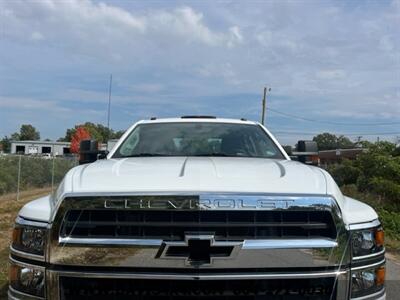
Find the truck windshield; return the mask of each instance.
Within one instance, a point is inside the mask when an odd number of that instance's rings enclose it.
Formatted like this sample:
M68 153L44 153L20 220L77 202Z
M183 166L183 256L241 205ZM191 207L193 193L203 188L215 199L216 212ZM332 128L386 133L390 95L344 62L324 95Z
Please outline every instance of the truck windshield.
M283 159L284 157L276 145L261 127L257 125L244 124L240 124L196 122L191 123L167 123L141 124L137 126L123 142L114 154L113 158L135 157L146 156L215 156L238 157L247 157L270 158Z

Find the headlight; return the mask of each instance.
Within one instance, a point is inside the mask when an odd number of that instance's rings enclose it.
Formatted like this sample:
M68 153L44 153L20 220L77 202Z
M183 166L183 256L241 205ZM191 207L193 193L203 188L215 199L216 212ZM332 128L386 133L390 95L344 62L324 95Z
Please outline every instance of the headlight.
M14 289L21 292L28 294L33 295L40 297L44 297L45 275L44 269L31 266L23 266L17 265L11 262L9 273L10 286Z
M377 292L383 288L385 280L385 269L383 265L379 267L360 270L354 271L352 273L352 298L356 298Z
M47 232L46 228L23 225L17 223L14 228L12 239L12 247L17 250L33 254L40 255L44 255L45 244L46 236L46 232Z
M353 257L358 257L372 254L377 253L383 250L384 238L384 233L382 227L367 229L352 231L352 251Z

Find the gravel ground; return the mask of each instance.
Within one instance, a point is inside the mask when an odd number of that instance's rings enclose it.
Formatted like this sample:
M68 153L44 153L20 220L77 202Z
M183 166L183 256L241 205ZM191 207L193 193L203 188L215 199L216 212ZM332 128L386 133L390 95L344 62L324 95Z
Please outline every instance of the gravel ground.
M400 261L393 256L389 254L388 256L387 254L387 261L386 265L387 269L386 277L387 293L387 300L395 300L400 299Z

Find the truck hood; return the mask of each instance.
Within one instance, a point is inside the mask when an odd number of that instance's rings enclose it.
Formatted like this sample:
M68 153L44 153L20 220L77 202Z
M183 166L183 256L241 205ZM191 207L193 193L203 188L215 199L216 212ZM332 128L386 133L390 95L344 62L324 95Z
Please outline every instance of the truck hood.
M255 158L221 157L141 157L139 158L132 158L100 160L94 163L80 166L71 171L70 193L92 193L161 192L214 192L259 193L302 194L327 194L326 176L319 168L308 166L296 161Z

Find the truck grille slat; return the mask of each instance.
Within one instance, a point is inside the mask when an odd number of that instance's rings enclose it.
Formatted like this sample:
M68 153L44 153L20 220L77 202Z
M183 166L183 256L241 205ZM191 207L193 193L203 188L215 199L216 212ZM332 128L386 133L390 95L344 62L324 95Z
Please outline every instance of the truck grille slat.
M69 210L65 216L60 234L63 237L88 238L126 238L176 240L183 240L186 233L210 233L215 235L216 240L268 239L273 238L313 238L320 237L336 239L336 228L331 213L327 211L285 211L281 210L269 211L167 211L116 210Z
M226 300L231 299L254 300L258 299L283 300L300 299L321 300L336 299L336 290L334 278L271 280L218 280L212 281L152 280L103 278L103 279L64 277L60 277L61 300L122 300L135 299L139 300L162 299L211 299Z
M296 227L312 229L327 229L327 223L269 223L265 222L249 223L230 223L228 224L224 223L210 222L205 224L201 223L196 224L197 227L228 227L226 226L233 227L275 227L279 226L284 227ZM149 227L166 226L170 226L172 222L114 222L113 225L116 226L138 226ZM111 224L108 222L87 222L83 221L78 223L80 227L94 228L100 226L106 226ZM194 223L185 222L183 223L174 223L173 226L176 227L185 227L192 226ZM66 221L65 223L67 227L73 227L77 222Z

